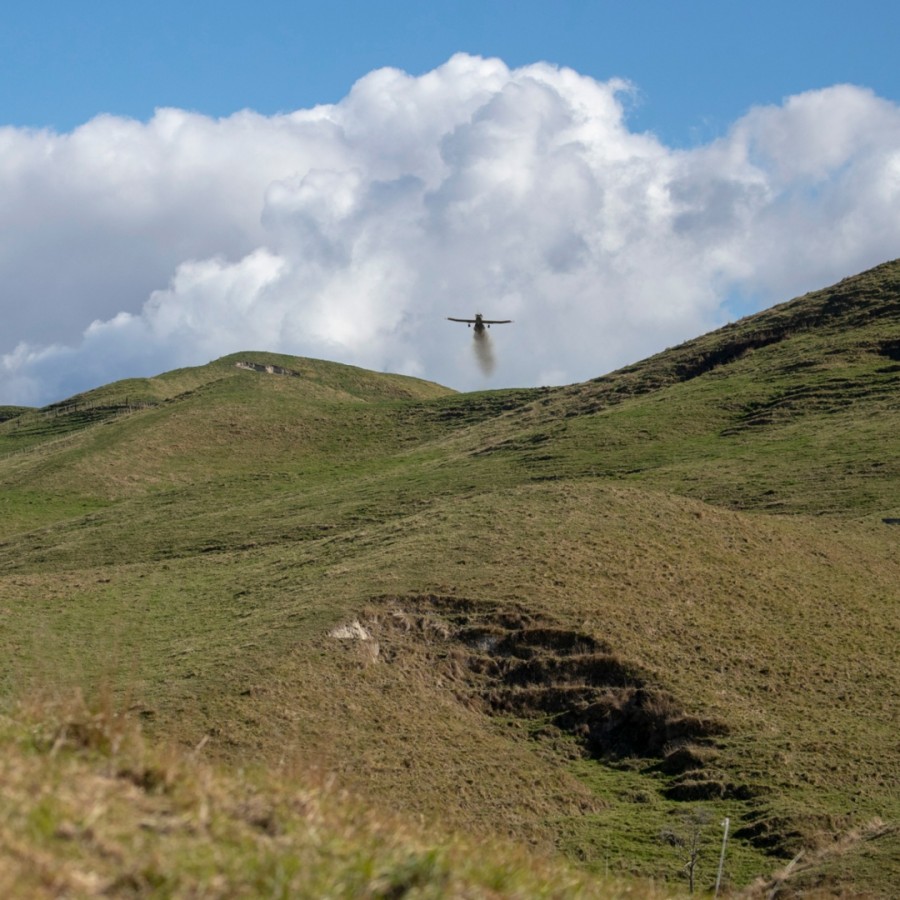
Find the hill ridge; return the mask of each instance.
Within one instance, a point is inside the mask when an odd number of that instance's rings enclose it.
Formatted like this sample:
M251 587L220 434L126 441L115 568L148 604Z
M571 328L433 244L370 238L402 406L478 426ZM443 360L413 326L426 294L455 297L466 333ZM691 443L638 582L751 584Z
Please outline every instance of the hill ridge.
M900 329L900 258L880 265L857 275L846 278L831 287L816 290L748 316L609 374L590 380L589 384L604 384L651 367L654 361L668 360L668 375L671 380L686 381L739 359L745 353L771 345L808 331L827 328L836 325L859 327L883 320L895 321ZM887 338L872 345L875 351L894 361L900 359L900 336ZM668 383L662 378L640 385L640 390L650 390Z

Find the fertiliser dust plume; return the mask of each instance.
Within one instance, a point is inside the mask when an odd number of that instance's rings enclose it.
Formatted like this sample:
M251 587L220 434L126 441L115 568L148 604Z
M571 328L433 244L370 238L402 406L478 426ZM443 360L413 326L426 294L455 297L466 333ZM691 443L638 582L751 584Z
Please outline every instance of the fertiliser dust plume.
M477 361L482 374L488 376L492 374L496 365L493 348L489 334L485 331L480 332L476 331L474 335L474 350Z

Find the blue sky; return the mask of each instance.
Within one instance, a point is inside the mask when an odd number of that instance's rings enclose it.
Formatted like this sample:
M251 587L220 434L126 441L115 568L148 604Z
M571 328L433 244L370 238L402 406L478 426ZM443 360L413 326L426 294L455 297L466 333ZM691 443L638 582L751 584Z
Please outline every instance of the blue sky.
M419 375L462 389L566 382L592 377L744 314L900 255L900 67L896 62L900 6L886 0L615 2L278 2L57 2L12 0L0 25L0 297L0 402L44 403L115 378L199 363L237 349L271 349ZM490 376L476 365L466 340L446 329L444 315L469 315L476 307L499 317L516 317L516 327L494 337L497 364Z
M636 127L653 130L669 143L692 144L718 133L752 105L774 103L789 95L844 82L868 86L881 96L900 100L900 67L895 59L900 32L900 5L887 0L755 0L644 0L609 2L602 0L461 0L454 2L335 0L328 2L161 0L151 3L105 0L13 0L5 6L0 38L0 123L68 130L102 112L147 119L158 106L174 106L222 117L245 107L267 114L338 101L358 78L375 68L394 66L419 75L439 65L456 52L501 57L511 68L545 60L602 80L618 77L631 81L640 92L631 114Z

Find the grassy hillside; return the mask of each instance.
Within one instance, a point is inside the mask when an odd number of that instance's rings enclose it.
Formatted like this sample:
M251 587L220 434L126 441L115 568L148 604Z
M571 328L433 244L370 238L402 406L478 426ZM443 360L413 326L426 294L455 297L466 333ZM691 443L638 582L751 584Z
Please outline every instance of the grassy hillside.
M522 849L497 841L481 847L470 840L433 833L429 835L383 810L368 809L321 778L289 770L236 772L214 767L198 759L198 752L160 752L147 744L130 721L107 710L90 710L76 701L64 708L18 709L18 719L0 719L0 764L6 801L0 813L0 889L5 897L159 896L246 897L419 897L528 896L635 897L658 900L672 895L647 884L637 893L627 881L591 879L559 861L527 855Z
M548 852L561 851L587 871L647 875L675 886L713 886L724 816L732 825L724 876L728 887L764 882L793 860L782 885L889 896L900 875L897 721L899 527L885 522L900 515L900 272L898 261L767 311L595 381L563 388L455 394L430 383L303 359L250 352L155 378L120 382L43 410L23 410L0 423L0 651L0 684L7 707L36 692L107 694L155 740L195 747L224 766L326 771L368 803L445 830L503 837Z

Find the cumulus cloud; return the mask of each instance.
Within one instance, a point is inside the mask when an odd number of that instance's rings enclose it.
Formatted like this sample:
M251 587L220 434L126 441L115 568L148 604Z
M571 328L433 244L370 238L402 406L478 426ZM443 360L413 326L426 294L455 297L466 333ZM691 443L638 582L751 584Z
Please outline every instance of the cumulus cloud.
M511 70L498 60L459 55L419 78L388 68L367 74L340 103L266 118L248 110L220 120L165 108L145 123L102 115L68 134L0 128L0 267L4 327L0 335L0 402L41 404L120 377L150 374L244 349L267 349L417 375L462 389L575 381L596 376L715 326L730 316L729 302L739 295L758 309L900 254L900 108L863 88L841 85L790 97L779 106L751 109L719 140L691 149L674 149L628 127L625 81L600 82L544 63ZM496 367L475 366L471 333L444 320L477 312L517 321L494 336Z

